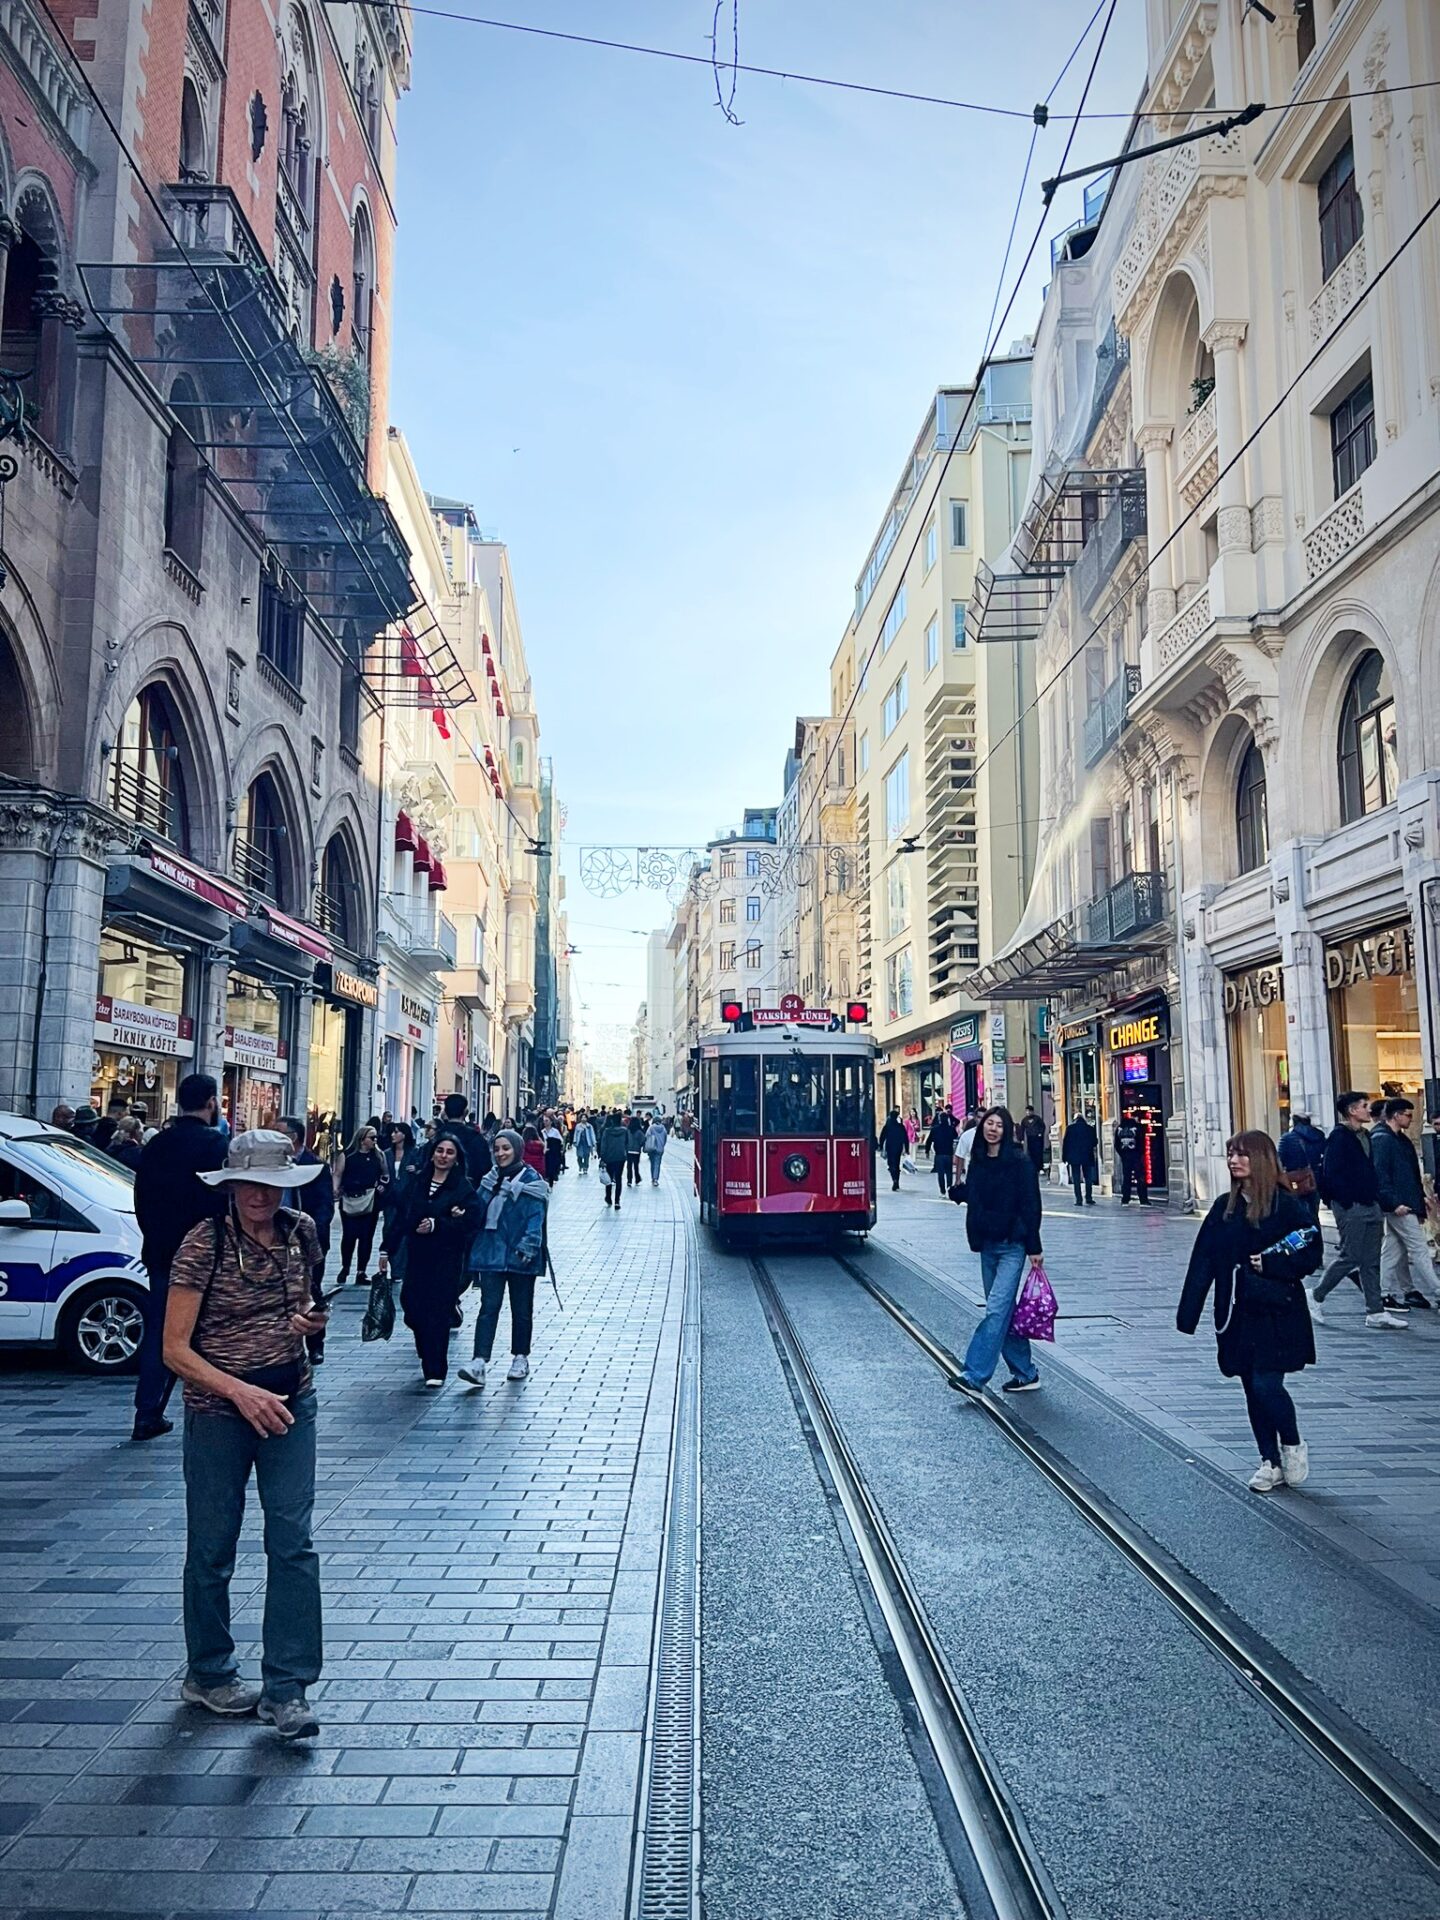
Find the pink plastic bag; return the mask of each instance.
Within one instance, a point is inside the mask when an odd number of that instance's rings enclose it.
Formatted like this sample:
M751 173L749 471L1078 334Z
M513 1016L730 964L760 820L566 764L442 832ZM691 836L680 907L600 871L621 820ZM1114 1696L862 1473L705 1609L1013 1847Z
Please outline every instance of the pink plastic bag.
M1056 1296L1043 1267L1031 1267L1022 1283L1012 1315L1011 1332L1027 1339L1054 1342L1054 1326L1058 1311Z

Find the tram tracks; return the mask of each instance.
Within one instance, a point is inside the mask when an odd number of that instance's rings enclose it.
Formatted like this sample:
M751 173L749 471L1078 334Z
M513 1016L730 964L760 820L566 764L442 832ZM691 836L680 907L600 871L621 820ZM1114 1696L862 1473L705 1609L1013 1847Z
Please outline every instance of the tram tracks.
M761 1259L750 1260L751 1274L802 1420L874 1597L963 1835L965 1858L951 1856L971 1911L1018 1918L1062 1916L1064 1909L1005 1781L992 1761L904 1561L771 1272ZM1384 1755L1166 1550L1139 1528L1060 1453L987 1393L975 1407L1108 1546L1142 1577L1250 1694L1316 1757L1344 1781L1430 1871L1440 1874L1440 1818L1420 1789L1397 1777ZM825 1255L880 1307L949 1383L960 1375L960 1359L904 1304L850 1258Z

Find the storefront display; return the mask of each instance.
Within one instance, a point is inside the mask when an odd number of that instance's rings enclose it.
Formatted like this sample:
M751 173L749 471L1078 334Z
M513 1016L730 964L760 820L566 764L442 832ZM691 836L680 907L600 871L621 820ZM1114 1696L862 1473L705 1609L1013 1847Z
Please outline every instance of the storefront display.
M311 1147L316 1147L316 1137L349 1139L358 1123L358 1087L363 1009L377 1007L380 994L374 982L332 963L317 967L311 1017L306 1087L307 1125Z
M1376 1096L1421 1095L1424 1089L1419 992L1415 967L1415 945L1411 926L1405 921L1326 945L1324 962L1336 1091L1354 1089Z
M1105 1115L1100 1072L1100 1050L1097 1024L1093 1020L1073 1023L1058 1030L1057 1038L1061 1053L1063 1097L1063 1123L1067 1124L1089 1111L1097 1127L1104 1124Z
M396 984L390 986L385 997L385 1030L382 1053L383 1104L396 1116L424 1121L430 1117L434 1101L434 1066L435 1006Z
M274 985L232 970L228 977L224 1039L222 1107L233 1132L276 1126L284 1113L284 1091L289 1069L289 1035L294 997L292 989Z
M1140 1126L1146 1182L1153 1189L1165 1189L1168 1183L1165 1128L1170 1109L1168 1049L1170 1033L1169 1005L1165 998L1154 998L1111 1013L1104 1022L1105 1046L1109 1061L1112 1102L1111 1122L1132 1117Z
M983 1068L982 1015L974 1012L951 1025L949 1040L949 1094L952 1110L958 1119L976 1116L983 1105L985 1088Z
M1274 1139L1289 1128L1290 1118L1288 1039L1282 966L1276 959L1224 976L1223 1001L1227 1027L1231 1098L1231 1124L1233 1131L1252 1129L1267 1132Z
M101 934L89 1103L103 1112L114 1098L124 1098L157 1125L173 1110L175 1088L195 1050L193 1021L187 1010L187 958L118 928L105 927Z

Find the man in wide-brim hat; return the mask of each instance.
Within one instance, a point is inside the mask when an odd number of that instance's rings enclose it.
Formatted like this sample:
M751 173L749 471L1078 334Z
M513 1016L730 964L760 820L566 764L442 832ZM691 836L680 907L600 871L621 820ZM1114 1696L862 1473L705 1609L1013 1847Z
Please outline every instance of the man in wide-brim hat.
M311 1737L320 1729L305 1694L321 1672L322 1644L319 1567L311 1536L315 1478L316 1402L305 1340L325 1330L327 1315L312 1305L310 1280L319 1245L312 1220L282 1203L287 1193L323 1173L321 1165L296 1165L286 1134L254 1129L233 1138L223 1167L197 1175L205 1184L226 1190L228 1203L221 1217L202 1221L188 1232L172 1263L164 1339L164 1362L184 1381L187 1544L183 1592L188 1665L181 1698L223 1716L257 1713L287 1739ZM256 1688L239 1679L229 1621L229 1588L252 1470L265 1517L266 1591L262 1632L262 1687Z

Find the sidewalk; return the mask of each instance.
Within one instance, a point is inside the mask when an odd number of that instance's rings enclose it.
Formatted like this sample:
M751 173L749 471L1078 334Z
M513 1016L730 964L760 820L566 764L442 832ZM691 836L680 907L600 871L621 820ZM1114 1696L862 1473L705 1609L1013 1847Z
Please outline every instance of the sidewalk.
M1440 1602L1440 1315L1416 1311L1406 1334L1367 1332L1359 1290L1343 1284L1326 1302L1326 1326L1316 1328L1318 1364L1293 1382L1302 1430L1311 1445L1313 1472L1303 1492L1286 1498L1283 1511L1432 1607ZM1094 1209L1075 1209L1069 1188L1042 1184L1047 1267L1062 1305L1054 1359L1179 1447L1242 1484L1254 1469L1255 1453L1239 1385L1218 1375L1207 1319L1193 1340L1176 1333L1174 1312L1199 1219L1098 1198ZM951 1290L977 1307L981 1300L977 1261L965 1242L963 1210L940 1198L933 1177L902 1175L902 1193L881 1192L876 1242L943 1276Z
M313 1693L324 1726L320 1741L288 1749L255 1722L221 1723L178 1704L183 1506L179 1433L139 1449L127 1443L132 1383L81 1379L35 1357L0 1357L0 1456L4 1461L0 1581L0 1915L264 1913L543 1913L574 1920L623 1913L633 1833L685 1272L684 1192L675 1182L634 1192L620 1220L601 1209L597 1185L567 1173L556 1191L551 1238L565 1312L547 1291L537 1302L535 1370L528 1383L424 1395L404 1325L389 1345L360 1345L361 1290L341 1301L322 1371L316 1534L326 1601L326 1674ZM262 1566L253 1496L233 1589L242 1665L254 1675Z

